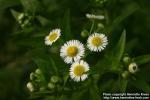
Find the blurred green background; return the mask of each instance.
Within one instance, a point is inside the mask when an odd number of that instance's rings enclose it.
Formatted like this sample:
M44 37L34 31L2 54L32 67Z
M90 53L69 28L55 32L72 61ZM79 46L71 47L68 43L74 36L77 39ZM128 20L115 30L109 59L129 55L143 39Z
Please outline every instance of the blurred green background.
M98 13L103 14L104 8L107 9L109 18L108 27L121 13L127 13L124 9L134 2L139 8L129 16L124 18L115 28L116 29L111 32L116 34L112 36L114 44L115 44L120 36L120 31L125 27L127 34L127 46L126 50L132 58L134 57L150 53L150 4L149 0L106 0L106 4L101 4L98 2L103 0L42 0L0 0L0 100L27 100L29 96L29 92L26 87L26 84L29 79L29 73L35 70L36 66L29 57L27 52L35 48L40 48L44 47L44 36L47 35L50 30L57 27L61 27L63 30L63 24L70 23L71 33L70 32L71 38L74 37L79 38L81 31L90 25L89 20L85 18L86 13ZM12 14L15 11L25 13L27 14L27 18L31 15L30 24L23 26L21 26ZM146 67L145 71L149 73L150 69L150 63L146 63L144 67ZM70 16L66 23L63 21L65 17L63 16ZM148 75L146 75L145 79L150 80ZM129 6L129 11L135 9Z

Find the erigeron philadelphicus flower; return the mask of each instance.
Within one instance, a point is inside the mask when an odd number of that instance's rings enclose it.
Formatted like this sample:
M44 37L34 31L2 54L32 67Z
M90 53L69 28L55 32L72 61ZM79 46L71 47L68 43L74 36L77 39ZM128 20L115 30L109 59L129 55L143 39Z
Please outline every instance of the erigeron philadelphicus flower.
M103 34L95 33L94 33L90 35L87 41L87 46L90 50L95 52L99 52L105 49L108 43L107 37Z
M64 60L67 64L68 62L68 64L73 62L76 61L80 60L84 55L84 50L85 52L84 46L80 41L76 40L71 40L67 42L61 47L60 51L60 55Z
M82 81L84 81L87 77L88 79L88 75L87 71L89 71L89 67L88 63L82 60L80 61L75 62L71 65L70 70L70 76L73 80L77 82Z
M133 74L138 71L138 67L136 63L133 63L129 64L128 68L129 72Z
M59 29L53 29L49 34L49 35L45 37L45 44L48 45L52 45L52 43L53 43L59 38L61 34L61 30Z
M94 19L103 20L105 17L102 15L98 15L90 14L86 14L86 17L90 19Z

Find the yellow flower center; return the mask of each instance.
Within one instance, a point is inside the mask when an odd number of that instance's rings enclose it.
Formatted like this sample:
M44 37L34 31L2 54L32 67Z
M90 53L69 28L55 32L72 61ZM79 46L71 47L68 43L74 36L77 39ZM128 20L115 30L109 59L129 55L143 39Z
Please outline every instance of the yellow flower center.
M71 57L72 57L76 56L78 52L78 48L74 46L69 46L71 47L68 47L67 51L67 55Z
M58 36L59 35L55 32L53 32L53 33L49 35L49 39L50 41L54 41Z
M92 44L97 47L101 45L102 43L102 39L99 37L94 37L92 40Z
M74 71L73 71L76 76L80 76L84 74L85 73L85 69L84 66L81 65L77 65L74 69Z

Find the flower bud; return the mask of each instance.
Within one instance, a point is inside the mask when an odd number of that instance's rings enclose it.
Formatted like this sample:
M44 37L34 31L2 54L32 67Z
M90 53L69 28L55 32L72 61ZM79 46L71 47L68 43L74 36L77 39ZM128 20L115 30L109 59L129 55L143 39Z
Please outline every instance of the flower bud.
M129 64L131 60L131 58L127 56L125 56L124 58L123 56L123 61L125 64Z
M36 78L34 73L32 73L34 72L30 73L30 80L34 80Z
M129 64L128 68L129 72L133 74L137 72L138 71L138 67L136 63L132 63L130 64Z
M50 82L49 84L48 82L48 88L50 89L54 89L55 88L55 84L54 84Z
M37 74L41 74L41 70L40 69L36 69L35 72Z
M104 27L105 26L101 23L99 23L97 24L98 28L99 29L103 29Z
M29 19L26 19L24 22L25 25L29 25L30 21L29 23Z
M59 77L57 76L52 76L51 78L51 82L56 83L59 81Z
M46 88L44 87L40 87L40 91L44 91Z
M81 36L85 38L86 37L88 36L89 32L87 30L83 30L81 33Z
M22 20L24 17L25 16L24 13L20 13L18 17L18 20Z
M32 83L30 82L27 83L27 87L31 93L32 92L34 91L34 87Z
M122 74L122 77L126 79L127 77L128 79L129 73L128 71L124 71Z

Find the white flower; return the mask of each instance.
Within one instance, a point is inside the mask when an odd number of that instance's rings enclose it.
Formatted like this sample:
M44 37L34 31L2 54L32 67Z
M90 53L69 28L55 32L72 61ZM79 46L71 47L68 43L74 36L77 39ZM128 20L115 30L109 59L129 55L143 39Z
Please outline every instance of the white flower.
M108 43L107 37L103 34L95 33L91 35L90 35L87 41L87 46L90 50L95 52L99 52L105 49Z
M132 63L130 64L129 64L128 68L129 72L134 74L134 73L138 71L138 67L136 63Z
M52 45L52 43L56 41L60 36L61 34L61 30L59 29L53 29L49 34L49 35L45 37L45 44L48 45Z
M80 61L75 62L71 65L70 70L70 76L73 80L77 82L82 81L83 81L87 78L88 78L87 70L88 71L89 71L89 67L88 63L82 60Z
M103 15L98 15L90 14L86 14L86 17L90 19L97 19L101 20L105 18Z
M27 88L31 91L29 92L33 92L34 91L34 87L32 83L30 82L28 82L27 84Z
M80 41L76 40L71 40L67 42L61 47L60 51L60 55L64 60L67 64L68 62L68 64L73 62L76 61L80 60L82 56L83 58L84 54L84 50L85 52L84 47L84 46Z

